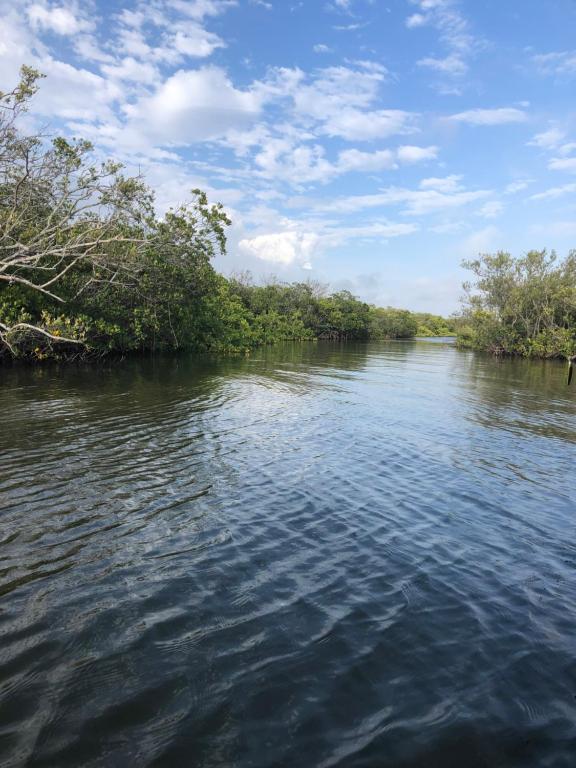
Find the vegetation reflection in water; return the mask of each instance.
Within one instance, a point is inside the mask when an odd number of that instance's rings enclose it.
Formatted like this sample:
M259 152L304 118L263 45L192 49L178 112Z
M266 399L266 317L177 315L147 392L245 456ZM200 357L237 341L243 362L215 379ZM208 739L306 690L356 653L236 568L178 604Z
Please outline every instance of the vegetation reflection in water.
M88 365L6 368L0 390L0 452L2 456L0 534L0 708L2 765L407 766L571 766L576 748L574 646L575 569L573 468L576 457L576 408L561 363L494 359L439 343L417 341L362 344L291 344L236 358L154 358L95 368Z

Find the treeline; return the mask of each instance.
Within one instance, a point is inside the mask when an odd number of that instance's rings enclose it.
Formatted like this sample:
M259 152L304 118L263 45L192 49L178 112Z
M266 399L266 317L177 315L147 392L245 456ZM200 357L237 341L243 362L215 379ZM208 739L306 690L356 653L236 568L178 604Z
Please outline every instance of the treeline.
M287 339L366 340L376 338L410 338L418 332L419 319L405 310L374 308L346 291L332 293L312 282L289 284L274 281L267 285L256 285L244 276L227 279L213 269L211 260L226 250L226 228L230 223L221 205L209 205L205 193L194 189L191 202L160 217L155 214L153 196L141 179L126 177L118 163L94 163L92 146L87 141L56 138L49 145L44 137L24 133L19 126L41 75L23 67L20 82L12 92L0 93L0 356L42 358L179 349L234 351Z
M417 336L428 337L455 337L461 324L461 318L456 316L445 318L441 316L428 313L413 313L417 323Z
M576 353L576 251L571 251L565 259L559 260L554 252L533 250L522 257L514 258L509 253L499 252L493 255L485 255L464 264L474 275L474 281L464 286L467 292L462 321L457 341L460 346L487 351L500 355L519 355L527 357L570 357Z
M417 320L409 311L392 308L378 308L361 301L346 290L329 293L326 286L316 282L287 283L272 281L264 285L254 285L249 274L245 274L229 279L230 289L242 302L251 319L251 326L256 336L255 343L271 343L280 339L298 339L353 340L412 338L417 332Z

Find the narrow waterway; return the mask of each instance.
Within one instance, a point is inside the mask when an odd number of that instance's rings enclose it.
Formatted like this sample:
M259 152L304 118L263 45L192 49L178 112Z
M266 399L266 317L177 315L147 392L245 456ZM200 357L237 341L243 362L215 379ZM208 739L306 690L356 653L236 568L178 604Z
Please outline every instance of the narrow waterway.
M12 367L0 370L0 766L58 767L197 766L204 768L339 767L418 768L574 768L576 760L576 387L566 387L565 368L557 363L498 360L457 350L451 344L416 341L361 345L303 344L261 350L244 359L167 358L75 367Z

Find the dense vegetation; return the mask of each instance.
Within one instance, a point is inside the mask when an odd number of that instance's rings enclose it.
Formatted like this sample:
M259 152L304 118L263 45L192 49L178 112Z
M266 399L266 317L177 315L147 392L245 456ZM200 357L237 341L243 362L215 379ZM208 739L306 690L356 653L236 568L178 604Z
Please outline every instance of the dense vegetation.
M417 335L425 337L443 337L456 336L460 325L460 317L455 317L445 318L441 316L428 313L413 313L417 323Z
M458 341L460 346L484 350L497 354L509 354L538 357L571 357L576 351L576 251L571 251L564 260L558 260L554 252L530 251L523 257L515 258L501 251L494 255L483 255L479 259L464 263L475 275L475 283L465 285L468 295L465 303L463 325L459 330Z
M325 288L312 282L289 284L275 282L260 287L244 276L228 280L214 270L210 260L226 248L225 229L230 223L221 205L209 205L205 193L194 189L191 202L160 217L155 214L153 196L140 178L126 178L119 163L94 163L94 150L88 142L55 138L49 144L45 138L21 132L19 122L37 88L39 74L23 67L21 82L12 92L0 94L0 356L42 358L167 349L240 350L285 339L332 339L407 338L417 334L419 319L404 310L374 308L345 291L328 294Z

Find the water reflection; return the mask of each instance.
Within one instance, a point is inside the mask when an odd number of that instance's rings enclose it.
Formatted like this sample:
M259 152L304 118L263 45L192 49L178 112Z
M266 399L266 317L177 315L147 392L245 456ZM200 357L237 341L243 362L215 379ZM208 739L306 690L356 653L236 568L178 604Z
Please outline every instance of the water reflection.
M395 766L571 766L576 749L574 647L575 570L573 469L576 456L576 410L559 365L495 360L424 342L384 342L373 345L291 344L236 358L189 357L122 361L121 365L5 369L0 390L0 593L0 765Z

